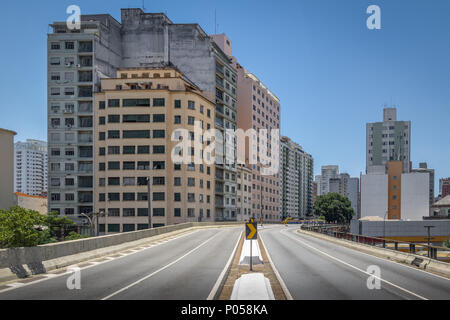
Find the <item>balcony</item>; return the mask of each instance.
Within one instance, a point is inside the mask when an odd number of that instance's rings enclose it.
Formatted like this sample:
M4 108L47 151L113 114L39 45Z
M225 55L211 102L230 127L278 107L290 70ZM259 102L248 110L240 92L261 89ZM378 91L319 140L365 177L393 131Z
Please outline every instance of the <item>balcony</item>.
M222 66L218 65L216 65L216 72L222 75L224 75L224 70Z
M218 112L223 115L224 114L224 110L223 106L219 105L216 105L215 108L216 112Z
M222 127L223 129L224 125L223 120L218 118L216 118L215 121L216 125Z
M93 51L93 46L92 42L79 42L79 46L78 51L80 53L92 53Z

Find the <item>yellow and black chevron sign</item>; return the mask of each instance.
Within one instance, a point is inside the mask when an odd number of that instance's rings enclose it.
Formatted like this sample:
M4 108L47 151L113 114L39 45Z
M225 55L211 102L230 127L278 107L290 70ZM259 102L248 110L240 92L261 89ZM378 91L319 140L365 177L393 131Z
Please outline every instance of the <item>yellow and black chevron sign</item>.
M252 217L249 222L250 223L246 223L246 239L248 240L252 240L257 239L257 223Z

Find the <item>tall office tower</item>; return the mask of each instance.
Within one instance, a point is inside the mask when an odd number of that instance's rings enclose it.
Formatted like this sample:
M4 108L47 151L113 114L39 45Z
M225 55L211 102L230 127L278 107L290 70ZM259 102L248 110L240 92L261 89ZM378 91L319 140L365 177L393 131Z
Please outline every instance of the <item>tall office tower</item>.
M419 168L414 169L413 168L411 172L422 173L429 174L429 204L430 206L434 204L435 200L435 170L428 167L427 163L419 163Z
M96 16L81 16L81 30L72 30L68 29L66 22L56 22L51 25L54 33L48 34L48 46L47 50L48 60L48 175L48 205L49 211L55 211L68 216L77 222L81 222L82 214L89 214L93 212L93 92L98 91L100 77L114 76L115 68L120 65L122 52L120 40L120 24L107 14Z
M243 161L252 171L252 212L258 219L262 217L264 221L273 222L279 222L281 218L280 215L280 175L279 168L280 142L279 138L280 120L280 103L278 98L254 75L238 64L236 58L233 57L233 62L238 74L238 128L246 132L251 129L254 130L247 136L249 142L246 146L242 146L245 154ZM274 170L265 171L271 166Z
M297 218L304 218L313 214L313 160L312 156L303 151L302 147L287 137L281 137L280 148L281 146L280 165L280 188L281 192L280 207L280 213L283 220L288 217Z
M330 191L330 179L335 178L337 178L339 174L339 167L336 165L328 165L326 166L322 166L321 170L320 181L320 191L319 195L324 195L329 193Z
M384 108L383 122L369 123L366 126L366 174L377 173L387 173L387 165L389 161L402 161L403 165L403 173L410 173L410 156L411 134L411 121L397 121L397 115L396 108Z
M350 175L346 173L342 173L337 176L329 179L329 192L332 193L338 193L344 196L346 196L347 195L348 183L350 179Z
M208 98L216 101L216 108L213 113L214 121L213 126L222 134L217 136L216 144L215 187L215 219L219 221L228 220L236 220L236 144L231 134L225 135L225 129L236 130L237 98L237 76L230 59L219 47L210 36L205 33L198 24L175 24L163 13L145 13L140 9L122 9L121 24L107 14L81 16L81 30L68 30L65 22L56 22L52 25L54 32L48 36L48 86L49 94L48 111L49 125L48 130L50 154L49 159L49 174L51 178L60 178L59 186L49 184L49 209L69 215L93 212L93 173L92 100L93 92L98 92L100 88L100 78L115 77L117 68L157 67L175 66L188 78L199 87Z
M115 78L106 78L101 80L101 91L95 94L95 182L96 188L95 211L106 215L100 218L99 225L101 233L122 232L147 229L149 225L148 182L150 184L151 225L157 227L188 222L214 221L214 165L208 165L202 160L213 155L206 149L211 141L203 138L202 128L212 128L214 121L214 101L210 101L197 86L187 79L176 68L132 68L130 69L119 69Z
M34 196L41 196L47 194L47 142L37 140L27 139L26 142L16 142L14 145L14 172L15 176L14 183L14 191Z
M329 179L329 193L338 193L343 196L348 198L350 201L356 217L359 215L359 178L352 178L349 174L345 173L341 173L341 174Z

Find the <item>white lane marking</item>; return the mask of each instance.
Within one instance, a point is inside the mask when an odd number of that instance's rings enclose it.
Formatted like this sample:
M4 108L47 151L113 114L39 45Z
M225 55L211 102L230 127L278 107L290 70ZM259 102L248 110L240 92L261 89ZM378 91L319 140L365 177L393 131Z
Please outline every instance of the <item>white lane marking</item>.
M7 286L15 288L20 287L26 286L25 285L25 283L21 283L17 282L15 283L7 284Z
M278 280L287 299L288 300L293 300L293 298L285 283L272 260L268 250L263 240L262 233L260 236L261 241L269 261L276 276Z
M316 251L329 258L347 266L370 276L388 284L407 293L416 297L423 300L430 300L420 295L408 290L393 283L371 274L366 271L352 265L342 260L330 255L329 254L318 249L306 243L305 242L295 238L295 236L290 235L285 232L287 231L281 231L282 234Z
M345 248L349 250L355 251L358 253L366 255L386 262L390 262L406 268L407 268L433 276L449 281L450 281L450 278L447 278L430 272L407 265L402 264L398 262L384 258L383 258L363 252L362 252L358 250L343 246L339 247ZM324 239L317 238L307 234L299 233L296 231L294 231L298 234L318 240L327 241Z
M168 264L162 267L148 275L134 282L127 286L122 288L103 298L100 300L107 300L116 295L122 292L127 290L132 287L146 280L164 270L170 267L180 261L200 248L209 242L214 238L218 236L221 232L220 232L218 233L217 233L213 236L209 238L198 246L188 252L182 256Z
M223 279L231 264L236 252L243 233L243 231L241 231L240 236L239 234L238 240L226 264L224 268L219 276L210 293L207 298L207 300L213 300L216 295L219 288L223 280Z
M36 284L50 279L60 277L67 276L67 272L62 272L64 273L54 274L48 274L47 273L48 277L31 282L27 283L25 283L21 286L10 286L10 288L5 288L7 289L0 290L0 293L5 293L3 292L11 291L20 287ZM101 264L108 263L114 260L124 258L122 257L121 257L109 259L109 257L105 257L103 261L99 262L95 262L95 264L93 264L80 268L80 270L83 270L91 268ZM199 230L193 230L195 231L185 233L173 239L179 239L196 233L200 231L202 229L197 229ZM77 267L77 265L71 265L73 266L68 266L64 268L67 270L71 267ZM149 249L155 246L153 245L149 247L147 248ZM135 253L131 253L126 256L131 255ZM88 261L86 262L90 263L93 261ZM95 258L98 259L100 258Z

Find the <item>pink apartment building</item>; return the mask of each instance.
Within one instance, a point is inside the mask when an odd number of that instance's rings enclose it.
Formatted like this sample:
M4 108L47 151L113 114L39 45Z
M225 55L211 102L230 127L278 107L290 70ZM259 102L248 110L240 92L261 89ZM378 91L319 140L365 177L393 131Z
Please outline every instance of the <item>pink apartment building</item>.
M237 120L238 128L246 131L253 128L257 133L261 129L268 129L268 137L261 142L258 136L252 138L259 143L254 147L258 150L259 146L264 145L268 147L269 156L271 152L279 152L279 144L272 146L271 141L271 130L276 129L280 130L280 103L278 98L253 74L249 72L237 62L236 58L232 56L232 43L225 34L222 34L212 36L217 45L233 60L233 64L238 74L238 109ZM247 166L252 170L252 215L258 219L262 217L265 222L279 222L281 218L280 215L280 177L279 172L270 176L261 174L261 166L258 155L253 154L253 157L257 157L257 164L250 164L249 157L250 152L247 145L246 156L246 160ZM273 148L277 148L277 151L271 150Z

